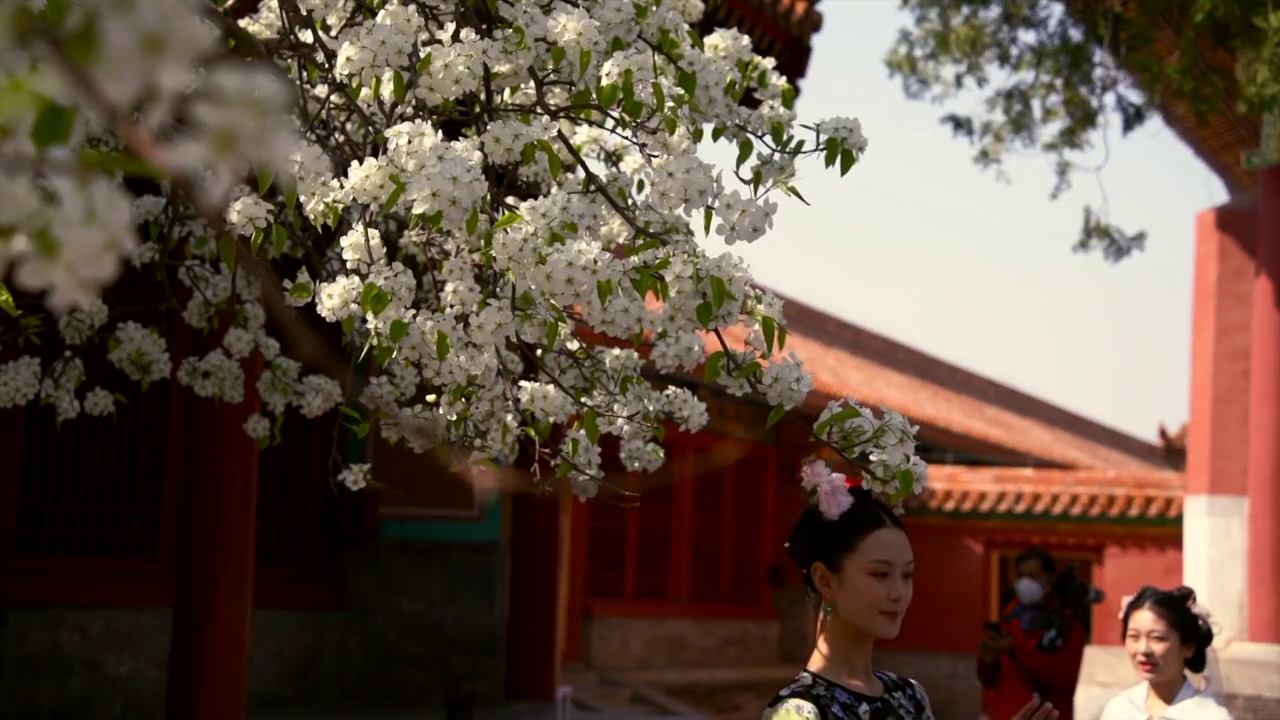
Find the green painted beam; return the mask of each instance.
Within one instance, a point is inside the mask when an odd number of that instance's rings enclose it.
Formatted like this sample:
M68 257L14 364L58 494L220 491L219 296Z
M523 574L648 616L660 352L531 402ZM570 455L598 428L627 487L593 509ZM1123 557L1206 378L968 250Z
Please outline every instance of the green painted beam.
M477 520L465 519L452 520L446 519L422 519L388 518L380 520L378 531L378 538L421 540L443 542L494 543L501 542L503 533L503 504L500 499L494 501L484 510L481 518Z

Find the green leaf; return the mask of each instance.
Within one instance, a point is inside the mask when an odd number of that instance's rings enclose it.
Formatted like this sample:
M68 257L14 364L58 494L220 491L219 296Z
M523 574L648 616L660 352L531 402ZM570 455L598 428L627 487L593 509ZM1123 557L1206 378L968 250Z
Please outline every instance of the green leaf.
M604 307L607 303L608 299L612 293L613 288L612 281L608 279L597 281L597 294L601 304Z
M360 298L360 304L362 309L376 317L382 313L390 303L391 298L389 294L375 283L367 283L362 290Z
M620 94L619 86L615 83L611 83L600 86L597 90L597 98L600 104L605 108L612 108L618 101Z
M754 150L754 145L750 137L742 140L739 144L736 166L739 170L749 160Z
M258 172L257 177L258 194L265 194L270 188L274 180L274 175L271 171L263 170Z
M479 208L473 208L472 212L466 221L465 225L467 234L471 236L475 235L478 228L480 216L479 215Z
M583 412L582 427L589 441L594 444L599 443L600 432L597 414L592 408L588 408Z
M788 334L788 332L785 326L779 326L778 329L777 338L778 352L782 352L785 348L786 341Z
M588 49L584 48L580 51L579 64L579 72L580 76L585 76L591 64L592 58L592 52Z
M67 108L55 103L46 101L42 106L33 124L30 134L31 140L39 151L54 145L64 144L68 142L72 134L77 116L77 111L73 108Z
M771 428L784 418L786 411L785 406L778 405L771 410L766 423L766 429Z
M407 335L409 326L407 322L402 319L397 318L391 322L388 331L388 336L391 342L398 345Z
M780 186L784 193L790 196L792 196L800 200L804 205L809 206L811 205L795 186L789 183L782 183Z
M306 299L311 297L314 292L314 288L313 283L306 281L294 282L290 287L288 291L289 296L298 299Z
M17 307L14 299L10 291L2 280L0 283L0 309L2 309L9 315L15 318L19 317L22 313Z
M566 57L566 50L562 47L558 45L553 45L551 49L551 56L553 63L557 66L563 63Z
M342 319L340 324L344 334L349 336L354 332L355 322L355 318L352 316L348 316Z
M542 151L547 160L549 170L553 179L558 178L561 173L561 161L553 145L547 139L539 139L537 143L538 148Z
M405 78L403 74L400 70L393 71L393 90L394 98L397 103L403 102L407 96L407 87Z
M552 321L548 323L546 339L546 348L553 348L560 334L560 323L556 321Z
M272 245L274 250L278 255L283 253L288 243L288 234L287 230L283 225L275 224L272 228Z
M842 177L850 171L856 162L856 158L854 152L850 149L846 148L841 150L840 157L840 174Z
M397 178L393 180L394 186L392 191L383 202L382 207L384 213L389 213L394 209L399 200L403 195L406 189L406 185Z
M703 327L710 327L714 314L714 310L710 302L702 302L696 308L696 312L698 320Z
M362 416L355 410L345 405L339 405L337 410L342 414L352 418L357 422L362 422L363 420Z
M667 115L663 121L664 127L669 135L675 135L678 129L679 124L676 118L672 115Z
M665 93L660 83L654 80L651 84L651 88L654 98L654 109L659 113L665 112Z
M635 274L629 276L629 280L631 285L639 297L646 297L649 291L652 280L652 276L643 268L637 268Z
M717 312L721 310L729 294L724 281L721 277L713 275L710 279L709 283L711 287L712 301L713 309Z
M265 236L264 230L260 228L256 228L251 238L250 245L251 252L256 256Z
M374 358L379 367L385 367L389 361L394 355L396 351L393 346L385 345L379 345L375 350Z
M517 213L510 212L505 214L494 224L493 229L495 231L503 230L514 225L521 220L521 216Z
M824 163L827 168L833 167L839 159L841 146L838 140L832 138L828 138L825 145Z
M762 369L762 365L756 360L741 367L735 372L735 376L741 379L747 379L753 376Z
M771 138L775 145L779 147L783 146L786 140L786 129L783 123L779 122L776 122L771 125L770 130Z
M695 73L681 69L678 74L677 85L691 98L695 95L697 86L697 77Z
M228 235L224 235L220 236L217 242L217 251L220 259L229 269L234 270L236 266L236 241Z
M783 87L782 92L782 103L785 108L789 110L794 109L794 105L796 97L796 92L794 87L789 84Z
M775 338L775 333L777 328L775 320L769 316L763 316L761 319L761 328L766 344L766 357L772 357Z
M704 236L709 236L714 217L714 211L712 207L708 206L704 208Z
M450 352L450 342L448 334L441 330L437 330L436 343L436 351L438 360L443 360L447 358Z
M820 435L833 425L845 422L856 418L861 417L861 412L855 407L849 406L833 414L815 425L814 430L815 434Z
M722 351L717 351L708 357L704 367L704 382L711 383L720 377L725 359L725 353Z

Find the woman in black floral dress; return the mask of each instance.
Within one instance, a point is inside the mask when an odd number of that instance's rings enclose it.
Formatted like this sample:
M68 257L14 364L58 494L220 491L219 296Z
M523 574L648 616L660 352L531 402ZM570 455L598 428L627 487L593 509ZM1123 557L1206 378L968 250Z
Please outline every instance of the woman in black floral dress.
M805 465L803 486L813 493L815 504L803 512L786 544L788 555L803 572L804 582L821 607L815 647L804 670L772 700L762 720L935 720L925 690L916 681L872 668L872 646L876 640L896 638L911 600L914 557L904 524L888 506L861 487L849 487L843 476L832 472L820 460ZM1058 714L1051 706L1031 703L1010 720L1057 720Z

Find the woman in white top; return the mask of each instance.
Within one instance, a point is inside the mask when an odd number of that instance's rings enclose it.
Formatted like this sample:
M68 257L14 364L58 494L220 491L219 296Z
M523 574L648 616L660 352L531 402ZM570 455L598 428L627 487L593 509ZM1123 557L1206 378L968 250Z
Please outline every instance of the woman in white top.
M1214 635L1206 613L1196 604L1194 591L1185 586L1166 591L1147 585L1130 599L1123 599L1121 614L1125 648L1143 682L1114 697L1105 707L1099 720L1232 720L1229 712L1216 699L1192 686L1185 673L1203 673L1207 660L1207 652Z

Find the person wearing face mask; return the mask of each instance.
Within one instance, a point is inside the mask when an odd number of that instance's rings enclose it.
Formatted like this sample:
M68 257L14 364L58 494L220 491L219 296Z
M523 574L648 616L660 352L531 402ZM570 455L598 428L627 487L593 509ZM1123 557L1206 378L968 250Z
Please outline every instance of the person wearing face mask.
M979 647L978 660L978 676L984 688L984 714L990 718L1008 717L1033 698L1039 698L1050 703L1059 710L1061 720L1073 720L1073 700L1086 641L1086 634L1074 603L1065 602L1060 593L1056 561L1052 554L1041 548L1032 548L1021 553L1015 560L1017 576L1013 589L1015 597L1006 607L999 621L986 624L987 633Z
M1207 613L1197 605L1194 590L1184 586L1167 591L1146 585L1135 596L1121 600L1122 636L1126 651L1142 681L1114 698L1104 707L1099 720L1230 720L1230 712L1208 692L1198 689L1187 677L1187 673L1203 673L1207 663L1207 651L1215 637Z

